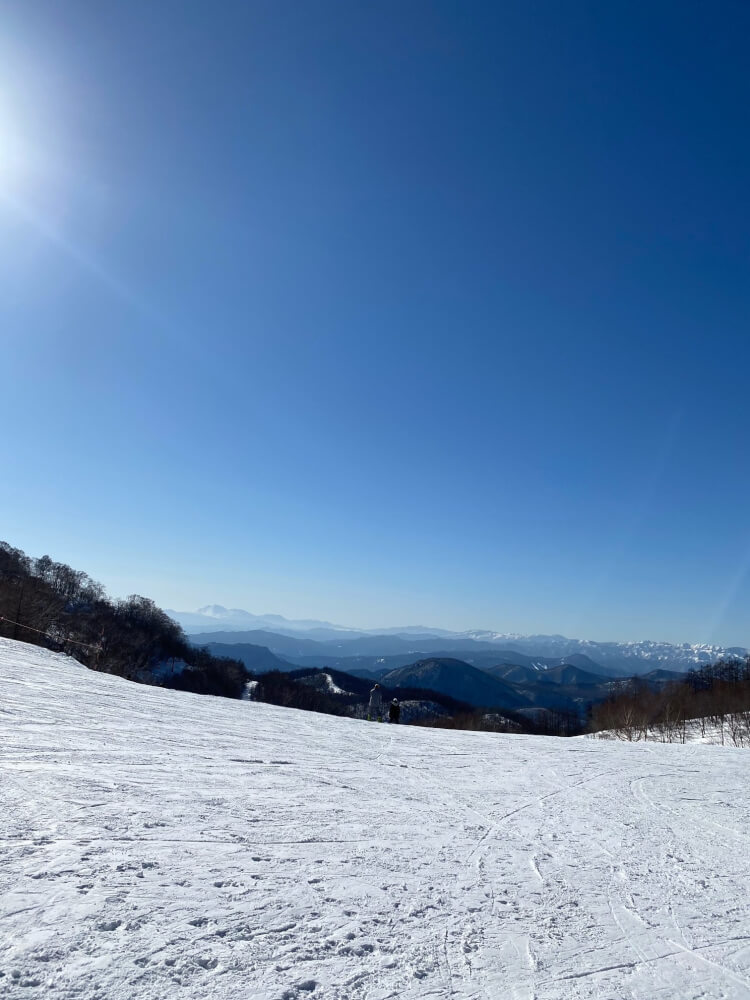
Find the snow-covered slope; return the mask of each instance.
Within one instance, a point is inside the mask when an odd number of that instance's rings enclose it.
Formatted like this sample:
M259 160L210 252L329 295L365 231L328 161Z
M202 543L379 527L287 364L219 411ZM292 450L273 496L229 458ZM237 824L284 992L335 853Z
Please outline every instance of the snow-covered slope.
M373 1000L430 998L526 1000L750 998L750 810L747 797L748 752L714 747L561 740L392 727L138 686L26 645L0 639L0 995L11 1000L162 1000L166 997L271 1000Z

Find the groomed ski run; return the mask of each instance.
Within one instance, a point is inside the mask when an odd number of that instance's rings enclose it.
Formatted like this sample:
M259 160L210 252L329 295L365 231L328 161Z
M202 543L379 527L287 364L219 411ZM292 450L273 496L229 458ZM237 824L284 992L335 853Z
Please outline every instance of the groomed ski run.
M750 998L750 825L748 752L727 747L555 739L394 727L140 686L83 668L76 661L21 643L0 639L0 994L12 1000L161 1000L172 997L218 1000L360 1000L530 1000Z

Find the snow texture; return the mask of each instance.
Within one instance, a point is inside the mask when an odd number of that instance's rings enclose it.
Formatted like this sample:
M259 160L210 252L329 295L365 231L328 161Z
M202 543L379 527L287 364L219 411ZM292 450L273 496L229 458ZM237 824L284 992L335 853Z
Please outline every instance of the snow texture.
M69 658L0 639L0 995L9 1000L162 1000L166 997L264 1000L430 998L434 1000L520 1000L750 998L750 810L747 797L748 751L713 746L571 740L397 727L159 689L88 671Z

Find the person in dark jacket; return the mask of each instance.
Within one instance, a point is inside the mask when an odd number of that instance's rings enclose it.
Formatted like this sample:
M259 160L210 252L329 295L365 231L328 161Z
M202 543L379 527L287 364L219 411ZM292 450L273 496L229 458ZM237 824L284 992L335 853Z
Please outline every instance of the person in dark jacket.
M389 707L389 723L399 724L400 716L401 707L397 698L394 698Z

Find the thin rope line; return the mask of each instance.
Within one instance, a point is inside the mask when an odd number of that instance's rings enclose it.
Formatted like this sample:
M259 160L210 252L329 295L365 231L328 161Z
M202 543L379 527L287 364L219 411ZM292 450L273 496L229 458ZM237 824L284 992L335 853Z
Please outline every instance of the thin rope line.
M68 638L62 639L45 632L7 618L0 615L0 622L6 622L15 626L20 627L44 636L54 642L70 643L79 645L87 648L96 649L101 647L101 643L95 644L90 644Z

